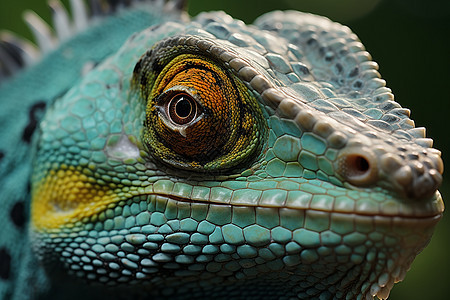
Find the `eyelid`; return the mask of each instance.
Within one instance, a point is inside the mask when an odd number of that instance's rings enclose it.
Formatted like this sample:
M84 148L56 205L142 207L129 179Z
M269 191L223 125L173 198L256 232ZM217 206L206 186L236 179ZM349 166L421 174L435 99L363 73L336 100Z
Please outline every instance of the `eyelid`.
M166 90L154 99L156 106L161 106L163 105L171 99L178 94L183 93L187 94L188 95L194 99L201 108L202 106L202 102L201 102L195 89L185 86L180 85L176 85Z

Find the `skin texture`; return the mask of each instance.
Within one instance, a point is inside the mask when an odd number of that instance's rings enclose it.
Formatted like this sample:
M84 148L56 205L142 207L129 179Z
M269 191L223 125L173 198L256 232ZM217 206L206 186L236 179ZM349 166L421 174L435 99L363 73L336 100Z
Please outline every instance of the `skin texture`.
M50 253L55 250L50 249L53 248L51 241L45 239L45 235L49 232L53 232L58 233L59 229L57 229L63 227L68 222L60 218L62 216L55 214L55 210L60 213L62 212L64 213L68 212L69 213L75 212L75 219L73 219L72 223L76 223L76 219L81 220L82 216L83 217L91 218L96 213L95 209L86 215L80 215L78 210L83 208L85 210L82 205L87 205L91 203L95 200L96 203L100 203L98 207L99 210L103 210L102 206L119 200L128 197L130 197L125 194L121 195L111 195L111 191L107 189L104 193L100 193L102 190L102 187L86 183L91 180L89 178L90 175L92 178L92 174L86 174L84 170L85 175L80 174L77 168L71 170L70 166L64 166L56 167L56 171L51 171L55 169L54 160L53 165L48 161L52 162L53 155L49 155L46 151L50 150L46 144L45 138L43 138L40 146L41 152L41 154L46 154L37 157L42 157L41 160L46 163L37 163L37 167L35 173L34 182L36 183L34 186L33 191L35 202L33 210L33 222L35 229L37 238L35 244L37 248L37 252L41 254L45 262L45 256L50 255L44 252L48 250L41 250L46 248L48 246L41 246L47 244L49 245ZM117 135L114 137L111 136L107 143L109 145L104 149L107 156L112 157L116 160L120 160L125 163L134 166L138 165L142 162L129 160L129 157L124 157L131 154L136 159L135 146L136 144L140 148L139 144L136 140L138 139L138 133L135 136L131 138L128 135L128 140L123 138L123 136ZM286 145L290 146L290 150L295 149L295 141L290 138L282 138L282 135L279 135L280 132L276 133L275 127L277 123L276 119L272 118L273 119L267 118L266 114L266 120L268 119L271 121L267 125L270 131L274 132L272 135L272 141L270 141L270 133L266 145L275 149L273 151L278 158L287 161L291 161L292 152L286 152L280 149L286 148ZM56 103L54 108L52 117L48 118L47 125L43 124L43 135L52 133L52 122L56 122L56 124L62 125L67 132L70 136L76 133L77 129L76 125L77 121L70 120L70 118L67 118L67 110L62 109L62 110L57 109L57 105ZM302 149L311 149L312 152L321 152L316 148L308 148L310 144L322 144L317 140L321 141L314 134L320 134L324 135L325 131L329 131L329 129L326 130L322 129L316 129L316 132L314 132L314 128L307 129L308 125L304 123L297 123L301 130L307 131L309 130L313 132L310 134L305 134L300 142ZM80 117L84 117L84 114L88 114L85 109L81 109L80 107L85 108L86 102L84 99L79 100L71 100L72 96L77 94L76 92L72 92L69 97L64 95L62 104L66 100L69 105L69 110ZM297 239L297 243L302 247L307 249L303 250L301 256L304 262L313 262L317 260L317 256L319 252L309 251L309 248L315 249L314 241L310 244L302 242L306 238L302 236L302 232L297 232L297 235L301 236L300 243ZM274 167L276 160L271 159L266 155L262 160L263 161L268 161L269 163L267 167L256 167L256 169L264 170L265 169L269 176L274 177L280 175L279 171L280 167ZM417 192L406 189L407 190L396 188L395 186L387 189L396 194L397 193L400 195L408 195L408 197L423 198L422 194L418 195ZM256 241L254 239L254 233L250 233L247 235L244 229L244 236L248 243L252 246L259 247L258 243L259 244L263 244L264 247L266 242ZM262 94L262 90L266 89L265 84L266 83L256 82L252 85L249 78L250 89L254 89L252 93L258 93ZM323 224L312 224L306 236L310 237L313 241L315 239L309 235L313 232L320 231L319 227L323 226ZM345 172L340 174L345 176L348 180L352 180L351 184L355 184L361 183L361 180L355 178ZM247 231L250 232L256 231L256 232L264 234L268 229L261 229L261 227L251 227L251 225ZM223 177L214 177L214 181L217 186L218 179L223 182L227 180L223 178L224 174L232 174L234 172L223 172L219 175ZM279 101L278 95L274 95L273 93L268 96L265 100L270 102ZM319 213L319 216L314 215L306 216L306 222L316 222L312 220L317 220L321 218ZM314 167L317 172L317 167L311 166L308 160L304 160L302 164L305 169L314 169ZM148 159L151 163L152 162L158 163L158 159L160 159L156 153L152 158L149 158L144 156L144 160ZM67 158L67 155L63 147L54 147L54 145L51 147L60 149L55 153L60 153ZM60 195L60 189L63 194L62 196L52 196L49 198L45 195L50 195L49 191L56 191L57 195ZM90 155L88 160L93 160L97 163L101 163L101 156L96 158ZM132 95L127 97L122 97L122 99L128 98L133 103L138 100L132 100L135 98L140 98L136 95ZM218 196L215 201L222 202L220 201L226 200L227 195L223 195ZM89 86L89 77L87 77L83 83L81 83L80 87ZM105 186L104 185L104 181L112 180L105 177L101 179L103 182L99 181L98 177L95 182L100 182L101 186ZM362 185L369 185L374 183L371 179L369 183L363 179ZM288 110L293 108L292 103L288 101L289 102L284 106L288 108ZM241 259L248 255L252 256L252 254L245 254L244 250L241 250ZM167 186L168 182L166 180L166 186L163 185L162 192L169 190ZM101 74L102 70L100 66L99 71L102 76L108 76L108 71ZM173 193L178 193L178 197L182 196L183 192L173 190L172 189ZM283 107L281 109L280 114L291 114L285 109L283 113ZM94 89L90 91L91 87L86 87L88 90L88 94L97 91ZM351 160L345 159L344 164L353 164ZM134 78L139 77L139 72L136 72L136 68L133 76ZM261 161L261 158L259 157L252 157L256 162ZM169 168L165 169L160 167L159 170L166 170L163 172L170 173ZM153 220L152 224L156 225L160 225L158 220ZM439 211L440 207L438 203L435 209L431 209L432 212L434 210ZM288 250L295 254L300 252L300 250L294 250ZM240 174L244 177L249 176L245 171ZM97 77L99 73L93 72L92 78ZM279 63L274 69L279 72L280 65ZM320 208L326 210L326 206L320 206L324 203L318 204ZM129 84L128 80L121 79L124 84ZM289 135L295 136L299 134L298 132L293 134L292 130ZM267 225L267 221L262 221L260 222L267 226L273 226L271 225ZM74 188L68 188L74 181L75 183ZM259 120L262 123L261 128L265 127L264 121ZM334 171L325 168L331 175ZM43 212L49 213L48 217L44 217ZM339 164L335 168L338 170L342 170ZM269 115L274 111L268 110L266 113ZM236 242L239 245L239 241L226 241L230 243ZM304 90L300 89L297 93L304 93ZM279 146L277 147L277 142L285 146L281 147ZM127 193L133 194L133 188L131 191L127 190ZM268 203L273 200L273 196L270 196L269 201ZM44 205L44 209L39 209L41 204ZM122 61L119 58L118 60L119 67ZM77 161L77 157L71 158L73 161ZM140 125L136 124L132 126L139 128ZM251 279L252 274L245 274ZM339 186L339 182L335 181L333 183ZM114 132L115 129L112 129L111 133L120 133L118 132ZM126 152L123 151L124 147L128 147ZM353 262L359 263L356 257ZM272 236L277 236L277 233L272 233ZM85 274L80 273L79 276L83 277ZM404 225L407 223L400 222L400 225ZM221 212L218 214L223 216L224 212ZM52 210L47 206L50 203ZM216 225L225 225L223 224L218 224L216 219ZM287 264L296 265L295 262ZM195 176L189 175L188 178L191 178L191 176L195 178ZM118 187L120 191L123 192L122 188ZM172 200L178 201L179 197ZM384 280L390 281L387 277L386 279L379 279ZM173 175L169 175L169 178L173 178ZM70 201L71 195L75 195ZM262 205L262 207L268 208L268 206ZM269 211L268 209L264 209L261 211ZM128 248L127 251L135 251ZM169 164L172 162L162 161ZM98 141L93 144L102 143ZM147 150L144 145L142 149ZM131 186L135 185L137 184L133 182ZM133 86L129 88L133 91ZM327 125L322 125L322 127L327 127ZM47 127L50 131L45 131ZM232 186L232 189L236 189L236 187ZM96 201L100 197L101 201ZM92 223L92 219L87 222ZM184 244L183 243L178 240L178 243ZM349 244L347 240L344 244ZM126 53L126 46L124 52L121 53ZM313 176L310 172L309 177ZM286 123L286 120L280 123ZM138 155L142 157L143 153ZM184 169L189 169L188 167L184 167ZM264 201L264 197L260 199L263 199L260 201ZM288 228L293 230L295 232L294 228ZM108 70L108 66L104 68ZM110 82L114 83L114 79ZM356 152L360 156L360 152ZM373 178L369 175L369 179ZM41 179L43 178L51 178L49 179ZM267 182L263 185L267 186ZM153 187L157 184L153 183ZM291 188L283 188L288 190ZM419 248L422 246L414 246ZM303 116L302 120L306 119ZM327 123L329 128L330 123ZM312 192L317 194L317 191ZM227 277L226 276L225 272L223 276ZM67 106L63 105L61 108ZM94 174L93 177L98 176ZM348 179L349 176L353 178ZM352 155L355 153L353 150ZM125 204L118 204L121 205L127 205ZM246 250L249 251L255 251L253 250ZM133 130L129 131L133 133ZM301 156L305 158L305 155ZM83 163L81 163L87 165L89 164ZM257 174L261 176L261 173ZM162 176L159 173L158 176ZM387 213L384 210L383 213ZM282 226L280 228L286 228ZM98 231L98 228L94 229ZM323 295L329 295L328 293ZM287 127L284 128L286 131ZM137 107L137 105L132 107ZM320 117L322 115L319 113ZM188 184L190 181L188 179ZM65 192L67 196L64 195ZM235 203L240 203L236 201ZM286 203L282 205L287 205ZM304 225L307 227L309 225ZM169 252L175 250L170 250ZM88 178L85 176L88 175ZM155 191L155 188L152 189ZM158 203L158 200L155 201ZM139 241L136 243L139 244ZM320 111L320 107L318 110ZM277 136L277 138L273 139ZM108 162L108 164L112 164ZM183 179L184 183L186 183ZM72 262L68 262L69 264ZM333 123L330 124L334 125ZM245 205L245 199L244 202Z

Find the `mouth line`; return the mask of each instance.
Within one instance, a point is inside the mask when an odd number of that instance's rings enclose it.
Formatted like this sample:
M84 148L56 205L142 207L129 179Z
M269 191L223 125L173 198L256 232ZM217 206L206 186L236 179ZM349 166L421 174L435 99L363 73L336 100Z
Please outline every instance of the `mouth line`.
M442 208L439 212L421 215L393 214L372 213L368 212L352 211L341 211L325 209L311 208L302 208L286 206L274 206L261 204L257 204L253 205L247 204L230 203L216 202L205 200L194 200L177 196L159 193L149 193L140 195L141 196L153 196L160 197L173 200L178 202L189 203L197 204L197 203L213 205L244 207L281 208L296 210L312 211L333 214L371 218L389 219L417 221L426 220L438 220L442 218L444 209Z

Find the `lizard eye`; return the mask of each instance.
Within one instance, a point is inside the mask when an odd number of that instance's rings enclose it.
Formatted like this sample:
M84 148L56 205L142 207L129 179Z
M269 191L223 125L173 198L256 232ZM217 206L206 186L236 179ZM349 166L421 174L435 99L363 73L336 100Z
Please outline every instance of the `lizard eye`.
M168 102L166 110L171 121L179 125L183 125L188 123L192 121L196 117L197 113L197 105L195 101L189 95L185 94L180 94L175 96Z
M164 122L165 125L175 131L182 132L184 131L198 121L203 117L203 110L201 106L197 101L195 96L191 95L189 90L182 86L174 86L157 97L156 97L154 106L158 113L158 117L160 121Z
M184 169L202 171L216 171L238 167L246 167L242 164L254 158L264 144L267 125L258 102L242 81L214 60L197 54L162 55L151 53L152 55L143 57L135 70L135 79L140 85L142 98L146 101L146 117L143 138L144 144L153 157L167 164Z

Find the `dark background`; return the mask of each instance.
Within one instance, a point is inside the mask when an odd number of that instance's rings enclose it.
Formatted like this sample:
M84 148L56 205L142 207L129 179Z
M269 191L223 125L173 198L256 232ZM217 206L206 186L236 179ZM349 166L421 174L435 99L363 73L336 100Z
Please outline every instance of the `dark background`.
M191 0L189 6L190 15L195 15L201 11L224 10L235 18L241 19L250 24L256 17L266 12L277 9L292 9L320 14L349 26L357 34L380 67L380 72L401 105L412 110L412 117L418 126L426 126L428 136L435 140L435 147L443 152L444 163L450 159L450 143L448 138L450 125L450 1L398 0L280 0L273 1L249 0L230 0L226 1L208 0ZM430 244L416 259L404 281L394 287L390 299L448 299L450 290L450 217L447 213L438 225ZM44 1L21 0L11 1L1 0L0 5L0 28L11 30L29 38L30 33L21 20L22 12L26 9L32 9L44 18L49 19L49 12ZM444 175L444 183L440 190L444 198L450 193L450 177Z

